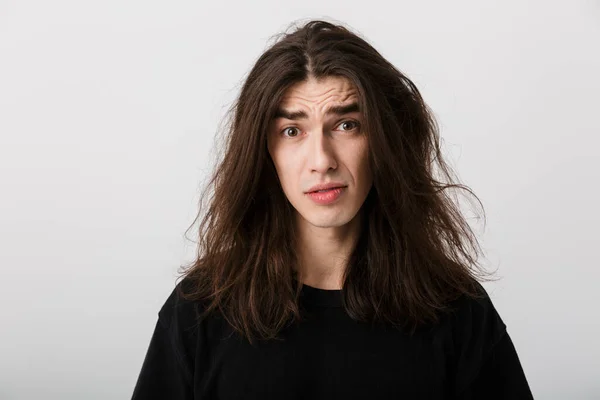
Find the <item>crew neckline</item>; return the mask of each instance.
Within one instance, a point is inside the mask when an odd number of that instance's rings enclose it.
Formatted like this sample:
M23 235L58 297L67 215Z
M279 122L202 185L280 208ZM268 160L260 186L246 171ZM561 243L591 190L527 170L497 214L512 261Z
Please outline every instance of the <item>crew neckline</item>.
M323 289L314 287L309 285L305 283L302 283L301 296L302 300L310 304L318 306L327 307L343 307L342 296L342 289Z

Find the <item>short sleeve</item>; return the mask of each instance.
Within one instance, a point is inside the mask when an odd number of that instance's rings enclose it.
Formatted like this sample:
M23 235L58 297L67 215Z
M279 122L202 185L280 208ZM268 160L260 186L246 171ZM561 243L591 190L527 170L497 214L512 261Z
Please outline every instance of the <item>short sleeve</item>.
M458 308L453 317L454 369L454 390L456 397L463 400L478 399L532 399L531 394L516 352L505 325L484 288L478 283L481 298L462 298L458 303Z
M132 400L152 400L164 399L181 400L193 398L194 372L196 352L199 341L198 310L197 305L182 298L179 291L183 283L180 283L173 291L158 313L158 317L139 376L134 389Z

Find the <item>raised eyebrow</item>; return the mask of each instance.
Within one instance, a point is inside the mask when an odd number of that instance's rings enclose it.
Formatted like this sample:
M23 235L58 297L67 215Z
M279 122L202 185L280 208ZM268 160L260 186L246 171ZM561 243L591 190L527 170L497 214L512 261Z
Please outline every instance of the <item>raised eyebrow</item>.
M357 112L361 110L360 109L358 102L354 102L347 105L335 106L330 107L326 112L326 114L344 115L345 114L353 112Z
M280 108L278 108L275 113L273 119L286 118L284 119L292 120L307 119L308 115L303 111L290 111ZM347 105L333 106L329 108L325 113L328 114L342 115L353 112L359 112L360 110L359 103L354 102Z
M303 111L290 111L280 108L278 108L275 113L273 119L277 119L284 118L290 120L308 119L308 115Z

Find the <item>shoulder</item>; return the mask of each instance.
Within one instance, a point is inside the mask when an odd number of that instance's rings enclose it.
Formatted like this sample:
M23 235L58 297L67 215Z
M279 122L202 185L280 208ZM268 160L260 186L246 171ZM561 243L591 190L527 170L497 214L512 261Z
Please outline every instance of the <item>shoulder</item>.
M495 307L488 293L480 283L476 283L476 285L479 295L475 297L464 295L460 297L451 304L450 319L453 333L459 335L462 342L469 341L485 341L482 345L490 346L499 341L506 331L506 326Z
M174 398L170 395L182 398L191 392L196 369L197 351L202 348L204 333L203 324L199 323L198 313L201 308L198 302L188 300L181 294L189 289L190 281L185 279L174 287L158 312L158 318L134 392L133 398Z
M450 332L448 345L455 370L455 376L457 387L464 387L473 380L492 352L494 348L507 333L506 326L494 305L488 293L481 284L477 283L479 297L473 297L464 295L460 297L451 304L452 309L447 315L448 320L446 326Z
M184 296L185 293L190 293L193 288L193 282L189 278L185 278L176 284L162 306L158 313L158 321L174 340L185 342L193 341L197 334L200 327L201 318L201 314L204 309L201 302L189 299Z

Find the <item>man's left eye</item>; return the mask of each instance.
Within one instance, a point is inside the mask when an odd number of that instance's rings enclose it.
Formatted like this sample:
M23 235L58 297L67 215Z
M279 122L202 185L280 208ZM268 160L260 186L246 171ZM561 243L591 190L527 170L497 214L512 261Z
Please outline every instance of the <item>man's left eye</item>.
M343 130L351 130L358 127L358 123L354 121L344 121L338 126L343 127ZM350 127L347 126L350 125Z

